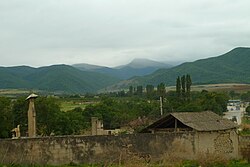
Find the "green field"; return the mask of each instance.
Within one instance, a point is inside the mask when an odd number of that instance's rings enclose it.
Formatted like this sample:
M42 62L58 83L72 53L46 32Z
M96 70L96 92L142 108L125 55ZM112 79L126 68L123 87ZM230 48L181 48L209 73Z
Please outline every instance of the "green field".
M79 107L83 109L85 109L86 106L90 104L94 104L98 103L95 101L91 101L75 100L64 100L66 101L61 101L60 104L61 111L69 111Z

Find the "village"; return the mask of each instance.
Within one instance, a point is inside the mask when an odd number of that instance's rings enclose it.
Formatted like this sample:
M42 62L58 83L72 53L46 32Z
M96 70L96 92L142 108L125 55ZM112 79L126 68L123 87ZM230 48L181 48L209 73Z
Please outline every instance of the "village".
M176 112L170 113L153 122L138 132L134 132L131 126L135 126L138 124L145 124L145 118L139 118L126 127L118 129L105 129L101 120L96 117L91 117L91 131L82 136L47 136L49 137L38 136L36 132L36 117L35 100L39 95L32 94L25 99L29 101L28 118L28 136L20 136L20 127L12 129L13 135L12 139L1 140L0 145L0 154L2 158L2 163L8 164L15 162L22 164L60 165L73 163L78 164L87 163L85 164L107 163L107 164L114 163L120 164L132 159L146 163L159 161L163 158L186 159L196 159L210 157L218 157L222 159L245 159L249 161L250 156L250 137L240 135L242 119L250 119L246 114L245 109L250 103L241 103L240 100L229 100L227 104L227 111L222 117L210 111L196 112Z

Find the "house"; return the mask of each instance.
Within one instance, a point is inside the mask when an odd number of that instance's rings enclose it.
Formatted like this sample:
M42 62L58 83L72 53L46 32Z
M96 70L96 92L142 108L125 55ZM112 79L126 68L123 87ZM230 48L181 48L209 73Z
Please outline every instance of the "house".
M202 153L207 154L217 154L222 155L229 158L238 158L238 143L237 124L216 114L210 111L204 111L202 112L181 112L171 113L160 119L142 130L141 133L154 133L152 134L160 133L171 134L175 133L176 135L181 134L179 138L177 136L175 140L179 140L179 143L184 143L182 147L188 147L193 149L192 154L196 156ZM182 134L187 134L184 136L190 136L184 138ZM169 144L173 146L173 142Z
M241 124L243 116L244 116L245 108L243 103L239 100L229 100L227 104L227 112L225 112L223 118L226 118L231 120L235 122L239 125Z

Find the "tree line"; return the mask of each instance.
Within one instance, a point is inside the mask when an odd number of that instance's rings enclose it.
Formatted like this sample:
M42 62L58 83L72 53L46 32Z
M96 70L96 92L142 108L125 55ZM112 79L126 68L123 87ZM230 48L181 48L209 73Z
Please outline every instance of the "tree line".
M191 91L192 81L190 75L176 77L176 90L166 91L166 87L164 83L160 83L155 87L152 85L147 85L144 89L142 86L130 87L128 92L123 91L114 93L99 94L100 98L97 103L87 105L84 109L79 107L68 111L67 112L61 111L60 104L60 100L52 97L41 97L37 98L35 103L37 114L37 131L38 135L48 136L52 134L57 135L62 135L83 134L85 130L90 128L91 117L95 116L103 120L104 128L109 129L118 128L122 126L126 126L129 122L141 117L146 117L150 120L155 120L161 117L160 112L160 106L159 97L161 96L163 100L163 113L189 111L187 112L211 110L218 114L222 115L226 110L227 101L233 96L241 97L247 101L250 99L250 91L239 95L234 92L209 92L205 90L199 91ZM21 97L14 100L6 97L0 97L0 138L11 137L11 129L20 124L22 136L26 136L27 126L27 119L28 103L25 99L25 97ZM73 97L77 99L83 97L77 96Z

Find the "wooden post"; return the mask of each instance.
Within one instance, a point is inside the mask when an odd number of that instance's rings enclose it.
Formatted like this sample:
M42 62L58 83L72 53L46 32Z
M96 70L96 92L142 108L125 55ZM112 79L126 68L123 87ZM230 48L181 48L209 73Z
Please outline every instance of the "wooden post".
M175 117L175 133L177 130L177 121L178 121Z

